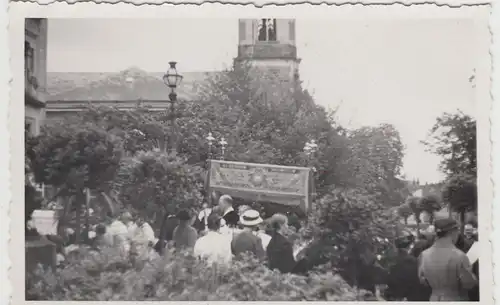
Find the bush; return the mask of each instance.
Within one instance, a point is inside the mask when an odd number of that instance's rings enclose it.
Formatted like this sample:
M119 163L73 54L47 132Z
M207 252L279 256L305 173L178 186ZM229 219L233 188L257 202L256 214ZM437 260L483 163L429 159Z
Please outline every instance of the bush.
M164 256L133 261L118 253L116 249L102 249L100 253L83 248L78 254L68 259L64 266L52 272L40 269L27 276L27 299L34 300L135 301L319 301L353 301L370 299L371 295L365 292L352 289L339 275L331 273L312 273L307 277L285 274L270 270L261 263L248 257L234 262L227 266L209 265L205 262L195 258L188 253L175 253L171 251Z
M128 158L123 160L119 171L114 183L114 186L119 193L121 202L127 206L129 206L148 215L158 211L165 212L169 214L175 214L182 209L200 209L203 198L201 192L203 189L203 169L197 166L187 164L183 158L166 152L141 152L132 158ZM154 221L154 218L148 218L147 221Z
M351 285L373 290L376 286L384 283L385 276L394 251L393 242L399 231L401 225L393 214L382 204L376 201L375 196L368 195L365 191L358 189L348 189L336 188L317 202L314 208L313 214L307 226L301 233L307 238L312 237L314 241L305 255L313 266L326 263L330 263Z

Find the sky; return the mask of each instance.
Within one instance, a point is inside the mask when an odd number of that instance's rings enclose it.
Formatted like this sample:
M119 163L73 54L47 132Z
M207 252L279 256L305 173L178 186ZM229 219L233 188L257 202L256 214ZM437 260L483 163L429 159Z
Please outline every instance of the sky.
M443 178L438 168L440 158L427 152L420 141L424 139L438 116L445 112L461 111L474 116L476 109L474 89L469 79L477 65L479 50L475 47L479 29L472 19L461 18L431 19L390 19L386 18L360 19L324 19L296 19L297 52L301 60L299 71L305 86L313 95L317 103L329 108L338 108L338 120L345 126L354 128L362 126L389 123L397 128L406 147L403 170L407 179L418 179L422 182L437 182ZM238 19L49 19L47 68L49 72L112 72L124 70L133 66L151 72L167 70L169 61L178 61L178 71L215 71L230 67L237 52Z

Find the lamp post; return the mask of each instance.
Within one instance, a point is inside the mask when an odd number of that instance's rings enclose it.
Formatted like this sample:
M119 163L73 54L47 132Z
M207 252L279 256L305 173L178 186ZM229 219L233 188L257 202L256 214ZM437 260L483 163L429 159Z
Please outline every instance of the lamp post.
M209 160L214 158L213 150L214 146L214 143L217 139L213 136L212 132L209 132L206 138L208 145L208 158ZM224 137L221 137L220 141L217 143L221 146L221 151L220 160L224 160L225 154L227 147L228 143Z
M166 73L163 77L164 82L171 90L169 94L170 110L170 119L172 128L169 145L171 150L174 151L175 149L175 143L174 139L175 133L175 121L174 106L177 100L177 96L176 89L180 84L183 78L183 76L178 73L176 67L177 62L169 62L169 68Z
M310 167L311 161L314 157L316 152L317 152L318 146L315 141L314 139L307 142L306 143L304 147L304 151L308 159L307 162ZM313 165L313 170L316 171L314 167Z
M313 139L305 143L304 150L304 151L307 157L307 161L309 168L310 166L313 172L313 177L315 181L316 179L316 169L312 162L318 149L318 145L316 143L314 139ZM313 196L313 200L315 200L316 196L316 187L314 186Z
M221 160L224 160L225 152L227 145L228 144L224 137L222 137L219 143L221 146Z
M212 151L213 143L216 139L213 136L211 132L209 132L207 137L206 138L206 139L208 143L208 160L211 160L212 158Z

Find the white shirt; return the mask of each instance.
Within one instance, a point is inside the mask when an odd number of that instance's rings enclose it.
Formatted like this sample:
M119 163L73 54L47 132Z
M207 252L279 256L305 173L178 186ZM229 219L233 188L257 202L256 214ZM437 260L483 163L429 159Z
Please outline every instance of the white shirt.
M259 231L255 234L261 239L262 243L263 249L266 250L268 245L271 240L272 237L264 232Z
M470 264L474 264L479 258L481 249L480 250L479 243L477 242L475 242L468 251L467 256L469 258Z
M211 263L219 262L220 263L228 263L232 260L231 244L231 240L230 236L219 233L219 232L210 231L204 236L199 238L196 242L194 248L194 254L200 257L205 258Z
M131 231L132 236L132 240L136 242L147 244L150 242L154 242L155 240L155 236L154 231L149 224L145 222L140 227L136 227L135 230ZM133 229L131 228L129 227L129 229Z
M198 217L199 221L204 221L204 229L206 230L207 228L208 216L211 214L212 210L213 209L207 208L199 212Z
M232 207L228 207L228 209L224 212L223 217L225 216L230 212L234 211L234 208Z
M129 234L129 229L123 222L119 220L115 220L108 226L106 231L105 238L111 241L114 245L122 248L126 253L130 249L130 245L128 240Z

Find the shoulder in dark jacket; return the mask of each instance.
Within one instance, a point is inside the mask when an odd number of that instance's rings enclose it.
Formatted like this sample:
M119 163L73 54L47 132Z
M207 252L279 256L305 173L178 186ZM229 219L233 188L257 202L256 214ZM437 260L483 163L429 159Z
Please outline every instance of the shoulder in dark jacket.
M233 211L228 212L223 218L228 226L237 226L239 221L239 216L237 212L233 210Z
M283 273L287 273L292 272L296 264L293 253L293 244L280 234L274 233L267 247L267 253L269 264L270 269L277 269Z

